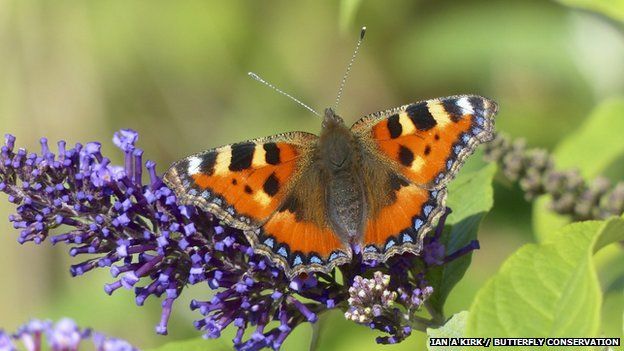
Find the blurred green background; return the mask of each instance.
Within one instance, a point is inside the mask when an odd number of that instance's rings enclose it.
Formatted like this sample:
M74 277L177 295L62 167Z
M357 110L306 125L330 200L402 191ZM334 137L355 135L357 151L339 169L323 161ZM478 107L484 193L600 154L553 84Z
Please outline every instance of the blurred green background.
M122 155L110 142L113 132L124 127L140 131L139 145L150 159L157 161L161 172L175 160L202 149L291 130L318 132L320 124L316 117L247 77L247 71L253 71L319 110L332 104L361 25L369 27L365 43L354 67L339 112L349 123L369 113L426 98L463 93L480 94L497 100L500 106L497 129L516 137L525 137L531 146L550 148L576 128L598 102L612 96L621 96L624 90L624 33L620 20L623 16L604 1L607 16L566 6L558 2L523 0L501 1L374 1L370 0L322 1L81 1L1 0L0 9L0 132L17 135L18 145L37 150L40 136L71 142L103 141L105 153L119 163ZM79 323L128 340L143 348L200 335L192 326L192 320L200 315L187 309L190 298L209 298L210 290L205 286L189 287L174 309L168 338L154 334L160 311L159 301L150 301L143 307L134 306L132 292L122 290L109 297L103 291L103 284L112 280L105 269L74 280L69 277L67 247L20 245L6 218L14 209L0 196L0 326L11 331L31 317L59 319L62 315L76 319ZM448 314L467 309L477 289L498 269L502 260L521 245L532 240L529 205L515 186L498 182L494 209L480 231L481 250L475 253L472 266L452 294L447 306ZM373 331L346 322L336 313L322 337L326 349L376 350ZM304 325L286 344L297 350L309 338L310 328ZM420 334L400 345L386 348L408 350L423 342ZM227 337L216 342L226 348L230 343ZM608 308L621 310L620 303Z

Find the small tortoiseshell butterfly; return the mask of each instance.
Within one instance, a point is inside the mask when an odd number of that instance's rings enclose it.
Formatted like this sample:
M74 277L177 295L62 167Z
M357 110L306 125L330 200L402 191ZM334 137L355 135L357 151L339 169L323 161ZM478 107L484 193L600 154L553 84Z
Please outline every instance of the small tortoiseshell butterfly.
M361 248L363 259L384 261L391 256L406 252L420 254L424 237L445 209L446 186L478 144L491 139L497 106L494 101L476 95L459 95L417 102L363 117L349 128L331 107L325 110L320 136L304 132L291 132L219 147L198 153L174 163L164 177L166 184L173 189L181 202L194 205L215 215L226 224L242 230L256 252L266 256L282 267L290 278L301 273L315 271L329 272L336 266L352 261L353 248Z

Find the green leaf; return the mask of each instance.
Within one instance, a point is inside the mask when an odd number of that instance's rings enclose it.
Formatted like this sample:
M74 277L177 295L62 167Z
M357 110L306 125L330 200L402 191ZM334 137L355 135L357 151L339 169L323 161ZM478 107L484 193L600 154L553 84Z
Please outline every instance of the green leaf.
M570 218L567 216L560 215L550 210L549 206L552 201L550 195L543 195L533 201L532 212L532 225L534 234L538 242L543 242L554 234L557 230L570 222Z
M618 20L624 21L624 0L558 0L558 2L568 6L576 7L593 11L598 12Z
M599 332L602 297L593 258L594 253L606 245L624 239L624 220L619 217L606 221L592 221L569 224L561 229L546 242L539 244L529 244L522 247L505 262L498 273L480 289L471 307L467 325L467 336L490 337L596 337Z
M464 334L469 313L468 311L463 311L454 315L441 327L435 329L429 328L426 330L428 338L450 338L463 337ZM437 346L429 346L429 340L427 340L427 346L429 351L436 351L455 350L458 348L455 346L451 347Z
M217 351L224 350L222 351L231 350L231 346L226 345L224 341L220 339L207 339L200 337L186 340L169 342L162 346L155 348L147 350L150 351L176 351L180 350L189 351L203 351L208 350Z
M494 164L489 164L476 171L462 172L454 181L449 184L449 196L447 204L453 211L447 219L447 226L440 240L445 246L447 255L451 254L467 245L477 237L477 232L481 221L484 216L491 208L493 204L493 196L492 181L497 168ZM429 306L443 315L443 306L450 292L463 276L471 262L472 252L444 265L436 267L428 271L426 279L435 291L428 301Z
M447 204L453 211L449 216L446 223L452 225L458 223L464 219L490 210L493 204L493 194L492 181L497 169L495 164L488 163L477 169L470 171L470 165L466 165L468 172L460 172L456 179L451 182L448 187L448 195ZM474 163L481 161L475 159Z
M622 115L624 111L624 99L619 98L606 101L601 104L592 112L590 116L575 132L571 134L558 145L553 154L557 169L563 170L575 168L579 169L584 178L588 180L598 176L624 153L624 145L621 141L621 132L624 128L624 119ZM548 209L549 200L548 196L542 196L533 204L533 221L534 231L538 241L544 241L563 225L569 222L569 218L554 213Z

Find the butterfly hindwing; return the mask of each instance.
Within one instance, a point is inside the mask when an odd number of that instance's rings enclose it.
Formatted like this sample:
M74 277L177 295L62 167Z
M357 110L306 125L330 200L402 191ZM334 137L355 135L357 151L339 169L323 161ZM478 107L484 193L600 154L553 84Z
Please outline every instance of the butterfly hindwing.
M472 154L478 144L491 139L493 130L493 117L497 111L496 103L486 98L472 95L460 95L423 101L403 106L399 108L373 114L363 118L352 126L352 131L365 140L370 140L366 144L380 157L393 161L393 165L407 178L414 183L427 188L442 188L452 179L467 157Z
M303 171L302 175L294 185L277 212L248 238L255 241L254 246L257 251L273 253L273 259L286 269L286 273L290 278L302 272L317 271L329 272L337 265L343 264L351 259L351 253L332 229L327 216L326 201L326 188L319 167L312 164Z
M365 150L364 157L364 169L375 170L363 172L364 187L367 191L367 204L368 212L362 236L363 259L385 261L388 257L405 252L417 254L421 252L424 235L432 228L434 222L444 212L444 202L446 195L446 189L425 189L411 182L402 175L394 170L382 160L376 160L374 155L367 154Z

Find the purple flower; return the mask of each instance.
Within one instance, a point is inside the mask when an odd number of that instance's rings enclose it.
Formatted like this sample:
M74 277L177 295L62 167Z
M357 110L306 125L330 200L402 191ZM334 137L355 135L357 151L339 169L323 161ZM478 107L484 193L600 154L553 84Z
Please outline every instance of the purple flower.
M366 325L372 329L378 330L391 335L377 338L377 343L388 344L397 343L409 336L413 328L422 329L422 318L416 316L424 302L433 292L433 287L427 286L421 275L417 275L412 281L416 283L402 283L397 287L393 288L391 282L393 278L377 270L370 279L356 276L349 290L348 309L345 313L345 318L359 324ZM423 288L413 288L418 285Z
M17 349L14 345L12 341L10 336L6 334L3 330L0 330L0 351L17 351Z
M17 339L21 340L22 343L27 350L30 351L40 350L42 346L42 338L46 332L50 330L51 326L51 322L49 321L32 320L19 328L14 336Z
M97 268L109 267L113 280L103 288L109 295L121 288L134 289L136 304L141 305L150 297L161 298L162 314L155 332L167 335L167 324L174 304L187 284L205 284L216 291L210 300L193 300L190 307L202 315L194 324L209 338L220 337L224 329L230 325L237 329L233 345L239 350L279 349L294 328L303 323L316 323L319 314L334 308L347 312L347 318L390 334L377 342L388 343L402 341L414 328L425 329L408 319L396 317L397 307L412 317L431 293L422 278L427 267L446 263L453 257L444 257L444 247L438 239L445 222L441 219L437 233L425 242L424 257L407 254L396 256L383 263L362 261L361 254L356 254L353 263L339 267L342 278L337 280L335 274L314 273L301 275L292 280L263 256L255 254L241 231L220 225L216 218L193 207L180 205L172 192L157 174L155 162L147 161L143 166L143 151L135 146L139 134L128 129L116 133L112 141L125 153L124 167L112 165L103 154L100 143L77 144L69 149L63 141L59 142L57 154L52 153L45 139L41 139L41 155L14 149L15 138L8 134L0 153L0 188L18 208L9 219L20 232L18 239L21 243L31 241L39 244L49 237L52 244L63 243L70 245L70 256L87 258L71 267L71 275L78 276ZM78 340L75 325L64 322L53 336L54 342L69 344ZM125 350L120 341L98 338L98 350ZM61 226L69 231L51 236L50 231ZM457 256L474 249L474 245L456 252ZM32 343L40 342L40 337L31 339ZM148 181L142 182L145 169Z
M397 298L397 292L389 290L390 276L379 271L375 271L372 279L367 279L358 275L354 279L349 291L349 297L348 302L350 307L345 314L345 318L360 324L365 324L369 325L375 318L381 317L385 311L390 311Z
M135 144L138 139L138 134L136 131L129 129L122 129L115 133L114 134L113 139L113 143L118 147L124 151L133 151L135 147Z
M16 342L20 340L26 351L40 351L44 349L44 345L43 338L47 339L48 350L55 351L77 351L81 349L81 343L90 338L92 334L90 329L82 329L77 326L73 320L65 318L53 325L51 321L32 320L19 328L15 334L11 336L0 330L0 351L17 351ZM98 333L94 333L93 338L93 342L97 351L137 351L138 349L134 347L126 341L113 338L109 338L102 334ZM92 349L90 346L85 348Z
M49 329L47 334L48 342L52 349L57 350L77 350L81 341L90 334L89 330L84 331L80 330L73 320L65 318L57 322L54 327Z
M96 331L93 335L93 342L97 351L138 351L138 349L133 346L125 340L109 337Z

